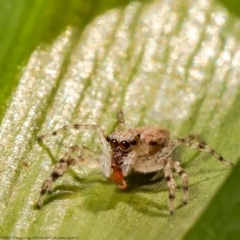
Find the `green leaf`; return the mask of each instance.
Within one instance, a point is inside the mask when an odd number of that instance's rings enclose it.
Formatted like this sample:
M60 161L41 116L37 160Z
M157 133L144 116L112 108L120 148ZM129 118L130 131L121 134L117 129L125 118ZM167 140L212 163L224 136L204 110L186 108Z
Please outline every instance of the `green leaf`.
M212 200L205 211L201 216L196 222L192 229L187 233L184 239L228 239L238 239L240 231L239 228L240 227L239 218L240 211L239 209L240 203L240 199L239 195L237 191L239 174L240 170L240 165L238 164L232 173L227 179Z
M131 176L129 180L130 187L125 191L118 190L112 182L104 178L100 170L80 167L74 167L58 180L52 195L46 196L42 210L36 210L36 204L43 181L49 176L55 164L72 144L82 144L98 152L99 144L96 135L90 131L79 132L74 131L47 139L42 145L36 141L37 135L51 132L68 123L99 124L108 135L116 126L116 112L123 108L129 128L145 125L153 125L164 126L170 129L173 138L195 133L201 135L211 147L235 164L239 158L238 145L240 138L240 104L239 77L240 51L239 46L240 20L219 3L208 1L100 1L58 1L54 0L16 1L2 0L0 4L0 82L1 90L0 101L3 106L1 110L0 177L0 238L12 238L51 239L55 238L102 239L196 239L224 239L231 234L231 239L236 239L239 235L238 214L240 195L237 191L239 164L232 170L220 163L208 154L181 147L173 156L180 161L189 177L189 204L183 207L181 197L181 180L175 175L177 184L176 203L176 210L173 216L169 215L167 186L160 175L148 174L144 175L138 174Z

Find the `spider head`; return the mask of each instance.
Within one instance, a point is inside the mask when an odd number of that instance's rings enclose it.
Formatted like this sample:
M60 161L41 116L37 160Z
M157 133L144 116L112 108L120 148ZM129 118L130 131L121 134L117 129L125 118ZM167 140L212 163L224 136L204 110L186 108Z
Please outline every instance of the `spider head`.
M135 146L137 146L140 141L140 134L133 134L128 132L118 131L117 131L106 137L107 143L108 141L112 150L113 151L117 151L128 152Z

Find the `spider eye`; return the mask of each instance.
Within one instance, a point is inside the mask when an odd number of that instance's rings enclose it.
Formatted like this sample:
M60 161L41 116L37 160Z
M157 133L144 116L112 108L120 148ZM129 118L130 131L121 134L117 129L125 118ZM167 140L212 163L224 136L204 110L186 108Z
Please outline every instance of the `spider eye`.
M127 150L130 146L129 142L124 140L120 142L120 148L123 150Z
M114 149L118 147L118 141L116 139L111 139L110 142L111 149L112 148Z
M130 141L131 146L132 145L136 145L137 143L137 141L133 139Z
M110 141L110 137L108 135L106 138L107 143L108 142Z

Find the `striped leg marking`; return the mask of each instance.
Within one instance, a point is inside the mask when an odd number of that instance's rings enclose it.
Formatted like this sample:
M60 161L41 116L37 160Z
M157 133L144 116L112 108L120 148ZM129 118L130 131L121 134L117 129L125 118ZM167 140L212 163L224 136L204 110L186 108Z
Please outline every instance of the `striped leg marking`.
M188 177L186 173L180 165L181 164L177 161L175 161L171 159L170 161L172 161L172 164L175 170L182 179L182 183L183 197L183 203L186 204L187 204L188 200Z
M169 204L170 214L173 214L174 210L174 201L175 197L176 185L174 180L172 176L172 165L170 161L166 160L165 161L164 172L165 180L166 180L169 191Z
M71 147L70 147L66 154L59 161L55 166L50 176L44 182L42 186L39 199L37 205L38 209L42 207L44 197L46 193L51 193L53 189L53 183L60 177L68 170L69 166L78 165L82 165L84 164L84 160L91 155L93 156L89 149L82 146L76 145Z
M122 110L121 110L117 112L117 128L120 130L125 130L126 129L124 117L124 114Z
M197 149L200 151L207 152L211 154L217 159L221 162L229 166L233 166L235 165L231 162L225 159L213 149L209 146L197 135L191 135L185 138L178 138L172 142L177 146L178 146L181 144L192 148Z
M37 140L40 141L41 141L50 137L58 135L63 132L73 130L71 129L78 130L93 130L97 133L101 144L100 145L102 152L109 157L110 157L109 152L109 146L105 139L105 137L101 129L96 125L85 125L77 124L73 124L71 125L67 125L51 133L42 135L37 137Z
M59 135L61 133L72 130L97 130L98 128L98 126L96 125L85 125L77 124L73 124L71 125L67 125L51 133L45 134L37 137L38 140L40 141L53 136Z
M183 197L183 201L185 205L188 201L188 176L180 165L180 163L170 158L169 158L165 160L164 159L165 164L164 167L164 171L165 179L167 183L169 190L169 204L170 214L173 214L174 210L174 201L175 197L176 185L172 175L173 169L175 170L182 179Z

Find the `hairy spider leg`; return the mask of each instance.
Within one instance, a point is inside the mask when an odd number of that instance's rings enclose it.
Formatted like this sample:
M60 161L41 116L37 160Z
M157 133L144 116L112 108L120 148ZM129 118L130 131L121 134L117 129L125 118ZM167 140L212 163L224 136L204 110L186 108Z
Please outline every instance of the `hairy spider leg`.
M38 209L42 207L44 195L47 193L51 193L53 189L53 183L67 171L70 166L77 165L85 165L88 158L92 158L91 159L95 157L95 153L94 153L89 149L83 146L77 145L70 147L66 154L63 156L55 166L51 174L44 182L42 186L39 199L37 205Z
M105 140L105 136L104 135L100 129L97 125L86 125L76 124L72 124L70 125L66 125L59 129L51 133L45 134L37 137L38 140L41 141L47 138L58 135L61 133L72 130L92 130L96 131L99 137L100 141L101 142L103 147L101 147L103 152L109 151L109 149L108 145Z
M117 129L120 130L126 130L125 120L124 118L124 114L122 110L119 110L117 113Z
M172 153L174 149L180 145L184 145L191 148L197 149L200 151L206 152L211 154L212 155L221 162L229 166L233 166L235 165L231 162L225 159L218 153L208 145L197 135L189 135L188 137L182 138L178 138L174 140L171 141L168 146L163 149L159 154L159 157L164 159L168 157Z
M96 154L89 149L83 146L77 145L69 148L66 154L59 161L55 166L52 173L49 178L45 180L42 186L39 199L37 204L38 208L41 208L43 201L44 196L47 192L51 192L53 187L53 183L66 172L69 166L76 165L85 165L86 161L85 160L90 157L96 159ZM86 125L75 124L71 125L67 125L51 133L40 136L37 139L41 141L49 137L58 135L58 134L72 129L79 130L95 130L99 137L100 141L100 145L102 152L98 159L100 163L102 171L107 178L109 178L111 173L111 166L110 149L105 139L104 135L97 125Z

